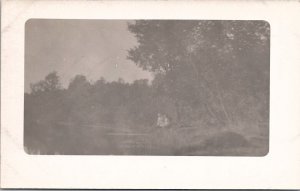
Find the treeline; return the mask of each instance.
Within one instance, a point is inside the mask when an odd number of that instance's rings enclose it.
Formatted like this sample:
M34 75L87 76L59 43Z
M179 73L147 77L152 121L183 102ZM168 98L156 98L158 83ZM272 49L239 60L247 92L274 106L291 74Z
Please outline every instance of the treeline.
M66 123L89 124L95 124L99 123L104 124L114 124L118 122L121 124L125 122L143 125L150 125L156 121L154 119L161 105L156 103L157 109L152 103L153 99L152 95L153 91L150 87L148 80L144 79L140 80L136 80L130 84L121 79L113 82L106 82L103 78L92 84L82 75L77 75L70 83L67 89L63 89L59 84L57 72L52 72L44 80L36 84L32 85L32 92L29 94L25 94L25 101L26 115L30 116L30 114L39 116L31 116L30 119L40 119L54 121L62 121ZM52 82L58 83L55 86ZM54 89L51 87L57 87Z

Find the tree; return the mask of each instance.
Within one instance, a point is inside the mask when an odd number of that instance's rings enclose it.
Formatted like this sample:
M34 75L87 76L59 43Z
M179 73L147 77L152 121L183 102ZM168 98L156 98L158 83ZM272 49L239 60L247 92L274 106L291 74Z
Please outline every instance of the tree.
M71 81L68 88L69 89L72 91L74 90L74 91L78 90L76 91L86 91L86 87L87 89L90 85L90 84L84 75L76 75Z
M50 73L44 78L45 79L34 84L30 84L31 92L34 94L36 94L40 92L49 92L59 90L61 89L61 85L60 81L59 76L58 76L56 71L54 71Z
M233 123L235 121L234 116L237 116L237 106L246 96L255 97L258 104L268 97L269 73L269 24L263 21L147 21L141 20L129 25L129 30L136 35L139 45L129 51L128 58L136 63L138 66L155 74L155 78L159 78L163 80L153 80L161 83L155 86L162 88L163 92L174 99L178 105L177 108L179 116L184 115L180 111L183 105L195 106L205 108L206 112L223 124ZM263 104L265 111L269 104Z

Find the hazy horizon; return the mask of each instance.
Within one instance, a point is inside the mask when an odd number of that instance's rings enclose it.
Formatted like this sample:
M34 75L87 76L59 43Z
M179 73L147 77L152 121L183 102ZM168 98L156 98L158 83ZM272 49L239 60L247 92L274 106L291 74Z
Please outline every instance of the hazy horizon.
M66 88L72 78L78 74L85 75L88 80L95 81L103 77L108 81L115 81L121 78L126 82L131 82L137 79L152 79L151 73L143 70L137 66L131 61L127 59L127 51L131 48L137 45L137 41L133 34L128 31L127 26L127 20L62 20L56 19L52 20L40 19L33 19L26 22L25 51L25 92L30 92L30 84L35 83L43 79L48 74L53 71L57 71L63 87Z

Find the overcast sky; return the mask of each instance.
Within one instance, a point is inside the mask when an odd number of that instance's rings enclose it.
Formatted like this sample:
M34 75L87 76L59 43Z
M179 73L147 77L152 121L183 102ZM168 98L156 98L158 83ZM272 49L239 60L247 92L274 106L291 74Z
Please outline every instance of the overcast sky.
M89 80L96 81L102 76L109 81L114 81L121 77L127 82L131 82L136 79L146 78L151 79L151 73L144 71L136 66L132 61L126 59L128 50L138 44L133 34L128 31L127 26L127 21L113 20L44 20L36 20L29 20L26 25L25 50L25 91L30 91L30 84L38 81L42 79L49 73L56 70L61 78L62 85L66 87L71 79L77 74L84 74Z

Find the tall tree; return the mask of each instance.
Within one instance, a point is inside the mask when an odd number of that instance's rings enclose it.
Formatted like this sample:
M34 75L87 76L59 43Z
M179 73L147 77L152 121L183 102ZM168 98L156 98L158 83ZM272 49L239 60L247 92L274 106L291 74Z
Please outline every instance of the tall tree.
M129 25L129 30L134 33L138 41L138 46L130 50L128 58L132 60L140 67L156 74L156 77L162 78L160 87L164 87L164 91L176 100L178 111L180 117L180 107L180 103L188 104L192 106L199 104L214 118L220 122L227 123L233 123L237 105L246 97L249 96L256 97L258 104L268 97L269 71L269 25L263 21L147 21L141 20ZM264 106L264 111L268 106L267 102Z

